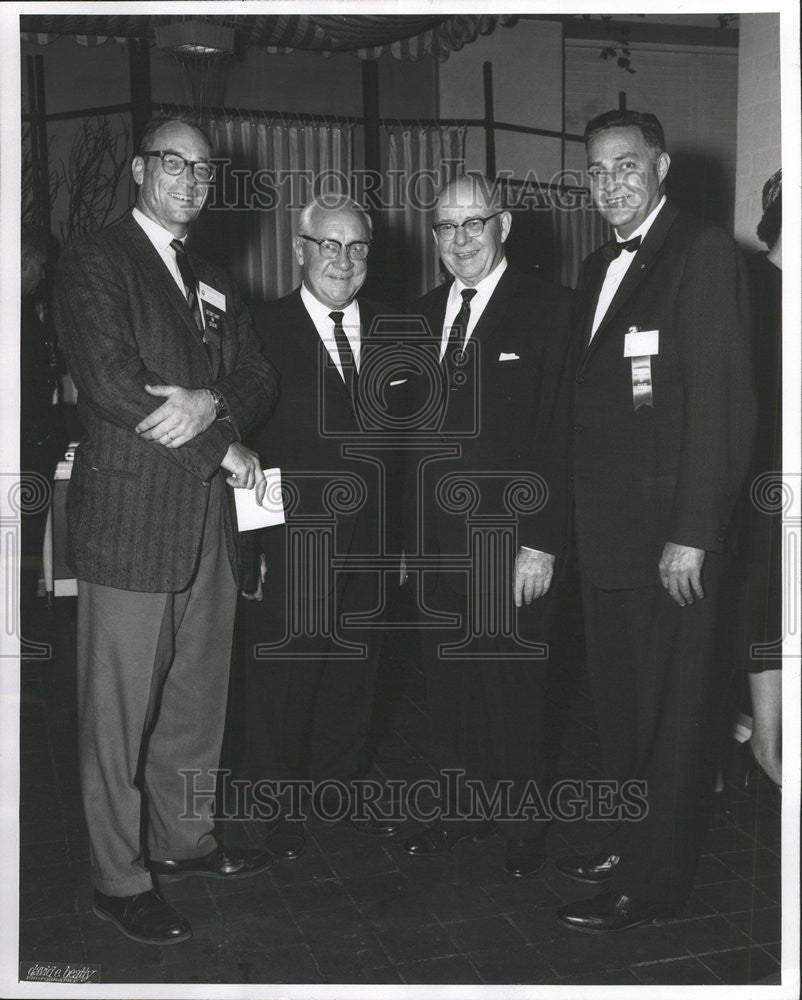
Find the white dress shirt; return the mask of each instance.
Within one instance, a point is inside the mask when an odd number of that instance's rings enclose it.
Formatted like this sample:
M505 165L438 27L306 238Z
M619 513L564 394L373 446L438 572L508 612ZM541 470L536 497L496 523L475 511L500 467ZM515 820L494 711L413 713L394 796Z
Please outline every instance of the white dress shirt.
M622 250L618 257L609 263L599 295L591 331L591 341L599 327L637 251L633 250ZM622 242L640 235L643 240L666 201L664 195L658 204L640 226L627 238L620 237L616 232L616 242Z
M334 311L343 312L342 325L353 355L357 374L359 373L360 353L360 314L358 304L355 298L348 306L335 310L325 305L318 300L305 284L301 284L301 299L328 353L342 378L344 379L343 369L339 356L334 333L334 323L329 314Z
M456 277L450 289L447 301L441 338L440 361L444 357L451 329L463 303L461 292L466 288L475 287L476 293L470 301L470 316L462 347L464 348L477 324L507 266L506 258L504 256L492 272L474 286L468 286L464 284Z

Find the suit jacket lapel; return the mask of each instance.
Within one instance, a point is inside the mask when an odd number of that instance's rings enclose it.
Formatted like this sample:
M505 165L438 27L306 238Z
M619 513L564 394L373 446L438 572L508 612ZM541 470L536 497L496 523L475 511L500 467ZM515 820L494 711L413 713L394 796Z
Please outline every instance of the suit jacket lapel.
M653 223L622 280L596 332L585 351L585 359L592 354L612 321L642 282L652 266L662 247L668 232L678 214L678 209L667 202ZM599 252L599 259L601 263L601 278L596 295L590 297L590 313L588 322L587 333L592 322L601 287L606 269L603 257Z
M441 341L449 292L454 281L438 286L435 294L422 312L427 324L428 331L432 336L433 340L439 345Z
M508 265L497 284L471 335L471 339L476 338L481 346L496 333L503 328L501 322L508 303L515 292L518 282L518 274Z
M184 323L194 343L208 361L202 340L187 302L158 252L144 231L131 215L119 224L127 231L127 235L141 267L148 278L148 286L160 290Z
M291 312L288 325L293 329L298 331L299 335L295 346L317 367L321 363L325 364L327 352L321 341L314 323L306 309L301 298L300 286L292 293Z
M578 321L577 326L581 333L581 351L587 349L590 339L591 330L596 308L606 272L606 263L601 253L597 252L590 257L584 270L582 282L582 286L578 291Z

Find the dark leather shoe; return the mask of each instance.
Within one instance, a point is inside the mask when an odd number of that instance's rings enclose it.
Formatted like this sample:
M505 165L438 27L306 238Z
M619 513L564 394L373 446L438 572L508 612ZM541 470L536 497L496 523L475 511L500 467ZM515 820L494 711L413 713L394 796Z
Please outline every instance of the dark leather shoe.
M506 840L504 869L513 877L524 878L535 874L542 869L546 862L546 855L543 837L539 836L534 838Z
M183 877L194 875L225 879L246 878L260 873L268 869L272 863L272 858L266 851L240 851L230 850L219 845L214 850L203 857L183 860L151 860L149 864L150 871L155 875Z
M93 912L101 919L111 922L130 939L144 944L165 945L177 943L189 939L192 933L189 924L155 890L149 890L130 896L116 897L94 891Z
M397 821L388 819L370 817L366 819L349 818L349 822L352 828L360 834L377 838L386 838L394 836L398 833L401 827L401 823Z
M556 860L555 865L561 873L577 881L592 884L600 884L611 877L616 866L621 862L618 855L601 853L590 857L584 856L570 856L562 858Z
M480 841L488 839L495 835L496 830L494 824L487 822L438 822L428 827L407 839L404 844L404 848L407 853L413 856L438 853L446 853L452 850L459 842L470 839Z
M618 894L608 890L594 897L561 907L557 912L559 921L570 928L593 933L601 933L622 930L670 918L667 908L657 903L635 899L625 895Z
M305 852L305 828L302 821L288 821L285 817L281 817L269 827L265 837L265 845L271 854L277 857L289 860L297 858Z

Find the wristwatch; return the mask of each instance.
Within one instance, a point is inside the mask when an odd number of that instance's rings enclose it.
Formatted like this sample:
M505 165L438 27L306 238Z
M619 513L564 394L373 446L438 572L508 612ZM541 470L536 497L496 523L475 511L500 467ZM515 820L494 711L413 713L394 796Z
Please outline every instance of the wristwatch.
M230 419L230 415L226 401L220 392L216 389L212 387L208 387L208 390L211 394L213 398L215 406L215 420L221 420Z

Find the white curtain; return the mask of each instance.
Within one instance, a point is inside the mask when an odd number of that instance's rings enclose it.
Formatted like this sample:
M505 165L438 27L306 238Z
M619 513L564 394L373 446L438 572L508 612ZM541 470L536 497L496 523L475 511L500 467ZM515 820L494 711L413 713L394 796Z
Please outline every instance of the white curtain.
M464 161L465 128L409 127L396 126L388 128L387 155L387 169L392 179L391 184L394 191L402 193L402 197L393 201L387 212L387 242L404 262L405 296L407 300L418 297L440 282L439 258L431 232L435 191L462 172Z
M214 118L206 122L217 158L225 158L227 179L215 189L218 195L225 193L219 214L212 203L208 213L212 238L227 240L228 265L235 280L248 297L267 301L287 294L301 282L300 270L294 258L292 242L301 208L314 194L348 191L353 160L352 126L346 122L339 124L290 123L282 121L256 122L248 119Z
M581 205L578 200L579 192L575 193L578 201L574 201L574 192L566 192L561 199L562 204L552 204L552 229L554 250L557 260L556 279L560 284L572 288L576 287L581 263L590 253L612 238L612 229L593 207L589 205L587 196Z

